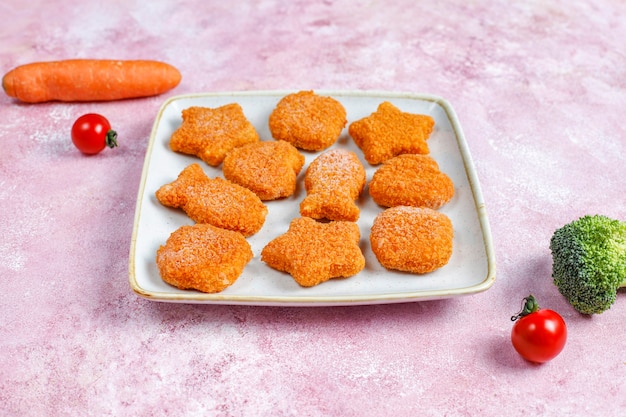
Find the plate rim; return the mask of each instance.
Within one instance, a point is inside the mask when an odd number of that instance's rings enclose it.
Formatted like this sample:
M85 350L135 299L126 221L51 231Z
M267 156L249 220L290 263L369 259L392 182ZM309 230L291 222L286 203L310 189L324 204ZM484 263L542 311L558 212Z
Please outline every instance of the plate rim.
M411 292L346 296L263 296L191 292L187 294L149 291L140 286L136 276L135 259L138 229L148 173L158 128L166 109L174 102L183 100L230 96L234 97L249 96L282 96L303 90L301 89L285 90L226 91L182 94L170 97L162 103L153 124L144 160L135 209L129 255L129 284L134 293L142 298L154 301L196 304L262 305L273 306L315 306L381 304L422 301L474 294L486 291L494 284L496 277L496 261L492 235L483 194L470 151L463 131L455 111L447 100L440 96L431 94L377 90L334 90L314 89L316 94L336 97L397 98L431 101L439 105L445 112L453 129L471 191L482 235L487 263L487 275L479 284L459 288Z

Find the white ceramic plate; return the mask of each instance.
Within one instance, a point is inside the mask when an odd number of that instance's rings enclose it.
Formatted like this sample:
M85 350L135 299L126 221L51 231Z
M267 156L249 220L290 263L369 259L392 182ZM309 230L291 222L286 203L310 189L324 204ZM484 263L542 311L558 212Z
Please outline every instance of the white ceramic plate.
M449 216L454 227L453 255L447 265L429 274L419 275L388 271L378 263L369 245L369 232L373 219L383 209L371 201L366 187L360 200L361 214L358 224L361 232L361 245L366 261L366 268L355 276L345 279L334 279L310 288L302 288L287 274L273 270L259 260L261 249L272 239L286 231L291 220L299 215L299 205L304 196L303 177L308 165L319 153L304 152L306 163L300 174L297 191L292 197L278 201L266 202L269 210L264 226L258 233L248 238L255 256L234 284L218 294L209 294L188 290L180 290L163 282L155 263L156 251L179 226L194 223L180 210L164 207L155 199L155 191L162 185L173 181L186 166L195 162L200 163L209 177L222 176L221 169L211 167L197 158L172 152L169 147L169 137L182 122L181 111L191 106L215 107L234 102L241 104L246 116L255 127L263 140L272 140L268 126L268 117L280 99L293 91L269 91L198 94L173 97L163 104L156 118L149 142L138 195L130 255L129 285L137 294L150 300L170 302L263 305L316 306L392 303L447 298L480 292L488 289L495 281L495 262L490 231L480 187L463 133L452 107L443 99L436 96L382 92L324 91L317 90L316 94L331 96L343 104L347 112L348 123L341 136L333 146L350 149L362 158L369 182L376 168L367 163L347 132L349 124L374 112L382 101L389 101L405 112L431 115L435 120L435 128L428 141L431 155L455 184L455 197L439 210Z

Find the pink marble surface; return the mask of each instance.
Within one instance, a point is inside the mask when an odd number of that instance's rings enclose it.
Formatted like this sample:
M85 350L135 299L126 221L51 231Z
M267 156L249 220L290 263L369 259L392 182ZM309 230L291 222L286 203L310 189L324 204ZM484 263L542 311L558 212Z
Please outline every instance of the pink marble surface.
M626 410L626 293L622 292L613 308L600 316L582 317L565 302L552 284L548 241L554 229L585 213L601 213L626 220L625 190L626 132L623 121L626 104L626 4L621 0L567 0L512 2L507 0L377 1L136 1L80 2L4 0L0 7L0 62L2 73L25 62L77 57L161 59L176 65L184 76L179 87L161 97L106 103L21 105L3 95L0 99L0 410L2 416L484 416L619 416ZM487 292L462 298L405 304L311 309L182 305L149 302L134 295L128 285L128 257L137 190L149 134L158 108L168 96L194 92L312 88L404 91L442 95L454 106L464 128L483 189L493 233L498 269L496 284ZM560 311L569 326L569 341L559 358L540 366L527 363L510 346L511 316L531 291L545 307ZM120 134L120 148L92 157L81 156L72 146L68 133L75 117L92 110L106 115Z

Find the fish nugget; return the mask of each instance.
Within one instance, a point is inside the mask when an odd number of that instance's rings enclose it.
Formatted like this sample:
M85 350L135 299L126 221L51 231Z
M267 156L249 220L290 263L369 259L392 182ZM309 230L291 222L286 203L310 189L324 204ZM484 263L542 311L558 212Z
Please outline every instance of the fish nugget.
M246 188L219 177L209 179L198 164L191 164L182 171L176 180L171 183L161 186L156 192L156 197L161 204L174 208L180 208L193 220L198 223L207 223L217 227L240 232L245 236L249 236L260 230L264 223L268 210L258 196Z
M351 123L348 130L350 135L358 147L362 149L366 160L372 165L377 165L394 156L407 153L414 154L429 154L429 149L427 141L434 127L434 120L431 116L404 112L400 110L389 102L382 102L371 115Z
M307 195L300 204L300 214L311 218L348 221L357 221L360 215L360 210L355 202L363 189L366 182L366 171L355 153L344 149L334 149L325 152L317 157L309 166L305 175L305 187Z
M287 95L280 100L270 115L269 120L269 128L273 137L278 140L284 140L301 149L313 151L319 151L327 148L336 142L347 122L345 109L340 102L330 97L320 96L311 91L300 91L300 92Z
M264 141L245 145L234 149L226 155L222 166L224 177L233 182L252 190L262 201L273 200L290 196L295 192L297 176L300 172L305 162L304 156L290 143L283 141Z
M228 152L234 148L245 144L260 141L259 136L253 125L247 120L240 105L236 103L232 103L216 108L208 108L195 106L182 110L182 124L172 135L170 139L170 148L174 151L196 156L211 166L217 166L221 163Z
M300 217L291 221L288 231L269 242L263 249L261 255L261 260L274 269L289 273L297 283L304 287L314 286L333 278L344 278L354 276L365 267L365 259L359 246L360 232L357 224L353 222L338 221L323 223L307 217Z
M428 155L410 154L403 154L385 161L381 167L376 170L369 184L369 194L376 203L382 206L389 207L404 205L437 209L449 202L454 195L454 185L452 181L445 173L441 172L436 161Z
M183 289L193 289L208 293L220 292L235 282L242 273L244 268L253 257L253 253L249 244L241 233L218 228L208 224L183 225L171 234L164 245L157 250L156 263L163 280L171 285Z
M385 210L375 218L371 229L370 240L372 250L381 265L388 269L421 274L431 272L447 264L452 254L453 246L453 226L449 218L444 214L433 209L407 206L397 206Z

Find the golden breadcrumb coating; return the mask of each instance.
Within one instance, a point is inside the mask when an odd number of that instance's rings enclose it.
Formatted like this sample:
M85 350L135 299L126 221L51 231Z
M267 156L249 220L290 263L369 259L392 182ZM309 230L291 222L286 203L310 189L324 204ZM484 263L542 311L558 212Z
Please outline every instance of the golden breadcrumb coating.
M218 228L208 224L196 224L191 226L182 226L171 234L164 245L157 250L156 263L163 280L168 283L181 289L193 289L208 293L220 292L235 282L241 274L244 268L253 257L253 253L249 244L241 233Z
M308 167L305 176L305 187L307 195L300 204L300 215L317 219L353 221L359 220L360 212L359 208L355 202L363 189L366 182L366 172L358 157L353 152L343 149L334 149L325 152L318 156Z
M345 109L341 103L330 97L320 96L311 91L302 91L284 96L269 116L269 128L273 137L278 140L284 140L301 149L313 151L318 151L328 148L338 139L347 122Z
M427 208L403 206L398 206L384 210L376 217L371 228L370 238L371 248L381 265L388 269L397 270L420 274L431 272L447 264L452 254L453 246L453 226L449 218L443 213Z
M222 228L240 232L245 236L249 236L260 230L264 223L268 210L258 196L246 188L219 177L209 179L198 164L191 164L182 171L176 180L159 188L156 193L157 199L165 206L182 209L193 220L198 223L207 223Z
M236 148L229 152L223 162L222 170L225 178L253 191L262 201L273 200L290 196L295 192L297 176L300 172L305 162L304 156L290 143L283 141L264 141L249 144Z
M228 152L234 148L245 144L259 141L259 136L253 125L246 118L240 105L236 103L232 103L216 108L208 108L195 106L182 110L182 124L172 135L170 141L170 147L173 151L197 156L211 166L217 166L221 163Z
M349 127L349 133L358 147L363 150L366 161L373 165L379 164L394 156L407 153L416 154L429 154L429 149L427 141L434 127L434 120L431 116L404 112L400 110L389 102L382 102L371 115L351 123Z
M385 161L381 167L376 170L369 184L369 194L376 203L385 207L404 205L437 209L449 202L454 195L454 185L452 181L445 173L441 172L436 161L428 155L410 154L403 154Z
M365 260L359 246L360 232L356 223L340 221L324 223L319 222L307 217L301 217L291 221L288 231L284 234L271 241L263 248L260 259L274 269L289 273L297 283L304 287L314 286L333 278L348 277L355 275L365 267Z

